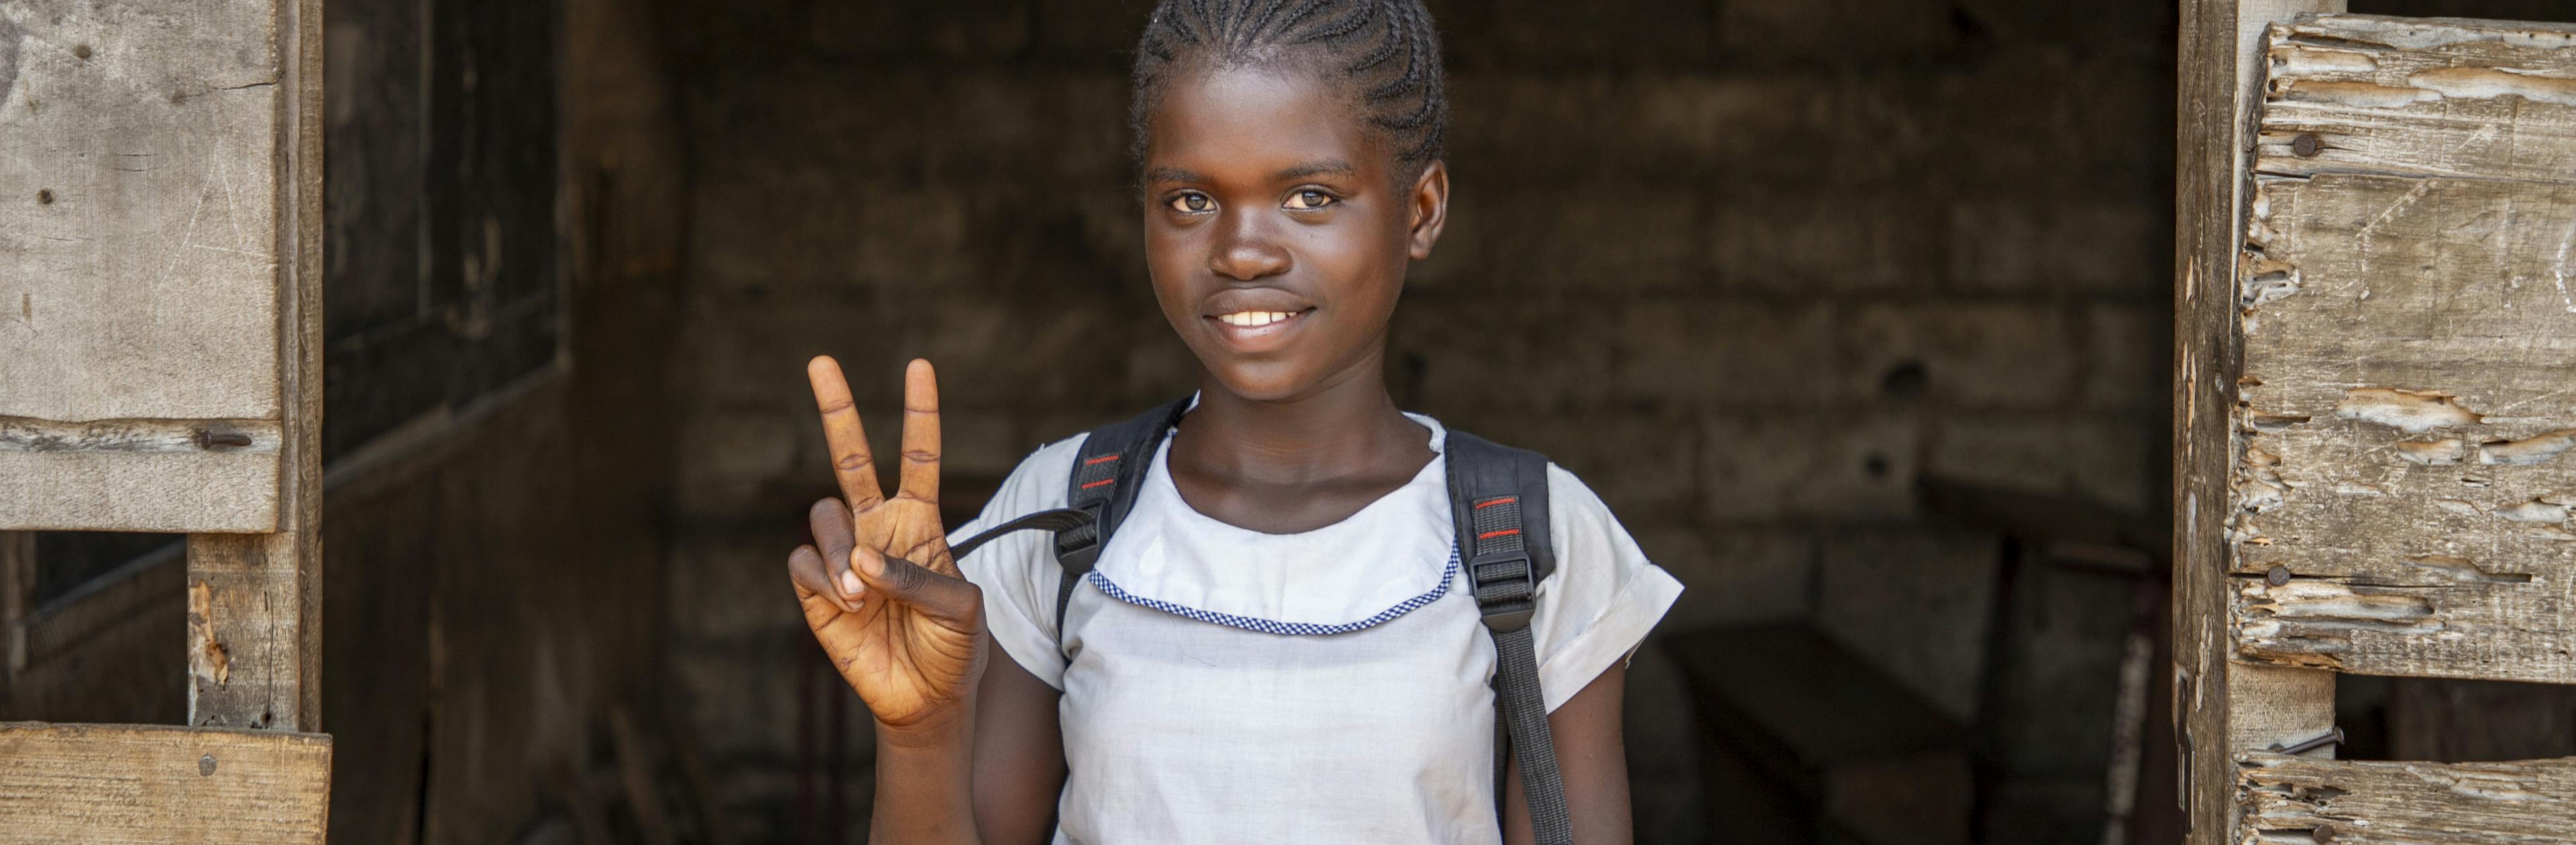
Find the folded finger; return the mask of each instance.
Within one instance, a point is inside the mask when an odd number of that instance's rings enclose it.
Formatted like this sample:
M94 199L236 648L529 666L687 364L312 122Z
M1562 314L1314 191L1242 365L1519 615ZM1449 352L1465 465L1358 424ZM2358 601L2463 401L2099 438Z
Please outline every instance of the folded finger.
M820 413L837 482L850 508L864 510L883 499L863 426L840 366L830 356L818 356L808 363L809 380Z
M842 591L831 586L824 559L813 545L801 545L790 554L789 571L800 599L815 596L820 596L844 613L854 612L855 608L841 595Z
M851 568L874 594L908 605L933 617L953 622L965 622L977 619L981 611L981 589L963 578L938 572L901 559L884 555L873 549L858 547L851 556Z

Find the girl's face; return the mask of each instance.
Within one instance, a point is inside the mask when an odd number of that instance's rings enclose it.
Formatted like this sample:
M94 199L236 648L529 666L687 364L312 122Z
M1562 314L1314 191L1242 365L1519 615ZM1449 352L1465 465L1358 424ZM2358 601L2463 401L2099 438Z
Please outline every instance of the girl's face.
M1160 307L1186 344L1223 388L1245 398L1274 401L1299 398L1359 376L1379 377L1386 330L1410 260L1426 257L1445 217L1446 171L1436 162L1399 187L1393 153L1362 125L1348 91L1310 74L1254 66L1185 72L1169 80L1149 115L1144 166L1145 231L1149 271Z

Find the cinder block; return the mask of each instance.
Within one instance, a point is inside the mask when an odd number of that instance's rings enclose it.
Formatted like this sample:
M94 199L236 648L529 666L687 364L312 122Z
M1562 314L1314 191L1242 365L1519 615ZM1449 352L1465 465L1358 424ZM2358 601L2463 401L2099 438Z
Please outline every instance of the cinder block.
M1032 12L1026 0L950 0L938 3L812 3L810 25L803 30L818 53L838 58L980 60L1011 56L1030 47L1033 34Z
M1425 290L1471 289L1482 292L1530 288L1594 291L1670 290L1703 286L1709 276L1704 239L1706 207L1699 192L1640 182L1601 180L1547 187L1500 184L1472 185L1461 177L1442 242L1435 246L1435 261L1424 263L1412 279Z
M677 505L684 514L737 514L747 502L756 501L766 484L793 471L799 451L795 420L775 413L710 410L686 415L678 421L680 448L676 456L675 479Z
M2155 440L2166 436L2162 417L2112 414L1963 412L1944 414L1932 423L1926 470L1945 476L2042 493L2073 495L2135 513L2150 513L2151 491L2161 490L2162 467L2148 468Z
M1684 413L1643 414L1593 410L1580 413L1486 412L1442 421L1506 444L1541 451L1593 489L1623 522L1687 519L1697 492L1697 445L1700 434L1697 420Z
M1489 44L1470 40L1457 46L1462 52L1487 54L1506 62L1586 65L1629 68L1663 66L1703 60L1711 48L1710 4L1677 0L1497 0L1483 13L1490 22Z
M1388 359L1398 366L1418 366L1420 401L1417 408L1447 419L1501 411L1548 411L1600 406L1613 395L1607 380L1598 376L1612 368L1612 349L1602 339L1612 336L1613 316L1604 308L1549 295L1504 296L1484 295L1410 297L1397 311L1390 334Z
M2170 285L2170 223L2163 206L2145 202L2087 201L2058 196L2035 195L2012 200L1986 200L1961 203L1950 209L1949 277L1956 289L1973 292L2123 294L2150 296Z
M1827 296L1836 294L1917 291L1932 288L1940 280L1947 234L1933 200L1904 193L1857 191L1771 197L1728 197L1717 202L1709 235L1714 250L1713 261L1723 290L1782 296Z
M1638 521L1629 525L1648 557L1686 587L1657 629L1665 635L1712 627L1802 619L1814 611L1818 550L1817 539L1807 532L1773 525L1749 524L1701 528L1683 526L1676 521Z
M1614 353L1610 382L1619 398L1663 405L1740 411L1781 408L1812 408L1832 401L1838 394L1836 381L1828 375L1834 368L1839 307L1824 302L1680 297L1613 299L1599 306L1611 312L1610 330L1600 338Z
M1052 60L1111 66L1122 72L1127 70L1153 4L1144 0L1116 0L1102 3L1095 0L1033 0L1037 52Z
M1675 71L1627 73L1495 70L1467 72L1452 78L1453 123L1447 147L1460 196L1476 190L1556 192L1564 186L1618 178L1678 193L1792 195L1847 181L1848 155L1925 150L1913 133L1883 133L1845 143L1848 99L1864 85L1821 73L1724 74Z
M1929 0L1728 0L1718 3L1716 27L1722 56L1733 63L1799 63L1842 66L1927 58L1955 45L1962 33L1952 19L1952 3Z
M2107 52L2144 61L2161 54L2161 61L2170 62L2170 35L2174 29L2177 8L2174 4L2150 3L2071 4L2020 0L1964 0L1958 4L1963 14L2009 48L2043 47L2084 52Z
M1749 521L1819 518L1871 522L1904 521L1917 510L1911 482L1916 472L1917 424L1905 417L1845 411L1740 410L1708 417L1703 441L1702 512L1708 520Z
M2170 406L2172 387L2170 380L2173 353L2171 307L2162 302L2154 304L2092 304L2082 309L2082 332L2088 348L2081 383L2086 407L2149 414L2161 417Z
M720 758L742 756L771 759L788 754L797 747L797 668L792 661L827 661L808 632L800 630L765 639L765 644L741 641L682 643L672 648L667 658L669 669L687 695L680 698L710 756ZM787 634L804 638L800 648ZM841 683L834 673L828 682Z
M1903 398L1900 370L1919 369L1923 375L1920 398L1947 405L1970 407L2040 409L2069 407L2076 404L2078 363L2084 354L2084 342L2072 334L2070 322L2058 307L2038 303L1918 301L1861 305L1842 325L1843 389L1851 395Z
M775 514L771 522L795 527L777 532L737 531L719 535L677 538L669 547L665 592L670 634L678 643L727 642L806 630L786 569L787 556L798 544L812 541L801 509L793 514ZM828 478L827 465L816 470Z
M1976 711L2001 541L1990 535L1932 529L1892 529L1838 530L1824 537L1817 623L1822 629L1940 707L1947 715L1965 721Z

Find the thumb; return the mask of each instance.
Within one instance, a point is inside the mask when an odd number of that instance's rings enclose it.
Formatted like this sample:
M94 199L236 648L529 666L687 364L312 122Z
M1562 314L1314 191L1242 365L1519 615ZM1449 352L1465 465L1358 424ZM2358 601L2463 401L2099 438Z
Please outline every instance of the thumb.
M972 622L981 611L981 589L965 579L932 571L906 560L885 555L876 549L861 545L852 549L850 570L862 580L870 593L906 604L932 617L951 622Z

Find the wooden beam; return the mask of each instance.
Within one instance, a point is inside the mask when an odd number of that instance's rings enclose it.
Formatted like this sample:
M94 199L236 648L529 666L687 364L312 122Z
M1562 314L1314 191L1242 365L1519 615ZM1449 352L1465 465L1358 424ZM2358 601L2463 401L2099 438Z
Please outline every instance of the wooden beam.
M192 725L319 731L322 591L320 438L322 407L322 171L323 59L322 0L274 0L280 80L273 90L279 142L274 148L277 278L276 380L282 424L276 531L265 534L192 534L188 541L189 721Z
M2246 338L2241 512L2232 534L2243 545L2232 609L2239 654L2251 660L2369 673L2576 683L2576 520L2576 246L2576 61L2561 50L2576 43L2576 26L2338 15L2274 29L2261 123L2241 320Z
M201 4L98 4L71 0L24 0L0 13L0 151L0 283L0 403L0 528L266 532L276 527L281 458L270 435L293 391L281 391L280 265L294 263L275 234L294 225L280 199L292 192L272 154L297 144L293 124L279 120L296 57L269 2Z
M2239 777L2247 842L2330 842L2340 845L2444 843L2448 845L2528 845L2565 841L2576 828L2576 758L2530 761L2459 763L2328 761L2259 752L2250 756Z
M55 725L0 722L0 820L0 845L72 842L95 843L322 843L329 805L330 737L310 734L124 725Z
M2245 665L2231 660L2234 638L2226 626L2232 591L2226 518L2234 509L2230 479L2236 455L2233 416L2244 346L2236 324L2236 277L2247 175L2248 117L2259 72L2258 41L2267 24L2304 13L2340 11L2341 0L2183 0L2178 45L2176 368L2174 464L2175 714L2189 842L2200 845L2235 841L2235 754L2277 742L2294 742L2331 728L2333 695L2330 672Z

